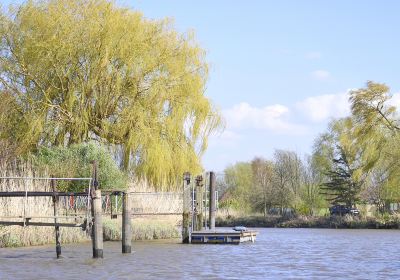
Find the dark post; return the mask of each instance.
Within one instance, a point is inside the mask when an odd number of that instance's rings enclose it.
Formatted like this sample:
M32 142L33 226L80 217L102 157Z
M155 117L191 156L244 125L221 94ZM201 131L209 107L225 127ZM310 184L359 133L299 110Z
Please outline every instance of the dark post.
M190 212L190 198L189 200L190 194L190 178L191 176L189 172L185 172L183 176L183 207L182 228L182 243L187 244L190 242L190 232L189 228L190 222L189 218Z
M123 203L122 224L122 253L131 253L132 234L131 225L131 212L130 197L128 193L124 193L123 196Z
M76 224L78 222L77 213L77 196L75 196L75 193L73 197L74 199L73 203L74 202L73 208L74 207L75 220Z
M96 160L93 163L93 179L91 195L92 197L92 215L93 217L92 236L93 258L103 258L103 232L102 215L102 211L101 192L98 188L97 165Z
M216 199L215 195L216 189L216 177L214 172L210 172L210 184L209 188L210 192L209 205L209 224L210 230L215 230L215 225L216 205Z
M54 218L55 228L56 248L56 252L57 258L60 258L61 254L61 250L60 233L60 227L56 224L58 224L57 214L58 216L58 207L59 197L57 196L55 184L56 182L53 180L51 180L51 185L53 193L53 200Z
M196 181L195 198L196 203L195 230L198 231L202 230L203 224L203 178L201 175L196 177Z

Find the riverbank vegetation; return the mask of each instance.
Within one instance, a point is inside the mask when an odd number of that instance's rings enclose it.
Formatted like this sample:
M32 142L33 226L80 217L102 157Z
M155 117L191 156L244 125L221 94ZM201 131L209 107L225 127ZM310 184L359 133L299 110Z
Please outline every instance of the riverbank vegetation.
M312 155L303 157L293 151L276 150L271 159L255 158L249 162L239 162L225 169L223 178L219 183L222 190L220 197L220 206L227 214L220 224L234 225L228 221L235 216L228 213L237 210L250 218L249 220L238 218L237 223L252 224L256 219L261 225L282 226L319 226L323 227L339 220L340 227L352 227L358 225L360 227L385 228L388 223L397 229L398 221L396 214L400 201L399 177L400 171L398 146L400 139L400 129L398 113L393 105L389 88L383 84L368 82L365 88L350 91L351 115L343 119L332 120L326 132L321 134L315 141ZM328 207L337 204L360 209L360 217L329 217ZM252 218L253 213L263 213L264 217ZM270 215L279 215L281 218L274 218ZM345 221L351 218L351 224Z
M174 191L180 187L182 174L188 171L194 174L202 172L200 157L207 147L208 136L222 126L221 115L204 93L208 76L208 65L206 61L205 52L197 42L193 32L179 33L169 19L155 20L146 19L140 12L120 7L111 0L45 0L41 1L27 1L0 11L0 168L3 176L22 176L90 177L93 159L98 163L99 188L105 190L126 190L134 183L146 181L152 190ZM37 245L51 242L55 236L52 230L30 227L24 228L9 227L0 229L1 246ZM30 209L23 208L23 199L3 198L1 202L1 216L22 216L21 208L36 216L52 216L51 199L27 198ZM176 221L141 221L144 225L134 226L134 238L176 237ZM1 180L2 191L25 190L51 190L47 181L36 182L29 180L18 182ZM87 236L78 229L62 229L62 242L86 240ZM58 182L56 188L61 191L84 191L88 186L79 182ZM113 220L105 223L106 239L114 239L119 236Z
M50 218L43 218L53 216L53 203L51 197L38 197L18 198L2 197L0 201L0 215L3 221L20 221L22 216L33 217L41 217L40 222L55 222ZM132 240L147 240L167 238L177 238L180 234L178 229L180 221L180 216L164 217L152 216L132 219ZM30 226L26 227L16 226L0 226L0 247L8 247L31 246L54 243L54 228ZM157 212L180 211L176 207L181 207L181 197L177 196L165 195L149 196L143 195L132 197L136 209L141 209L150 212ZM24 161L15 161L6 165L0 163L0 177L8 176L15 177L25 176L30 177L48 177L47 173L39 173L38 170L45 170L46 165L42 166L35 163ZM51 191L50 182L46 180L0 180L0 191ZM103 219L104 240L109 241L121 240L121 215L114 219L106 215ZM79 228L69 228L61 227L61 244L90 241L89 233ZM148 192L153 193L155 189L145 181L135 181L131 178L129 185L130 190L144 193ZM68 215L68 211L73 211L68 204L61 203L58 210L64 215ZM79 213L84 215L87 210L84 206ZM73 222L74 218L70 219L65 221ZM99 170L103 170L100 163ZM80 218L78 223L83 222ZM83 200L83 205L87 204ZM107 181L107 177L103 180Z
M54 232L45 227L30 227L10 226L4 227L0 226L0 248L5 247L38 246L37 245L53 244L55 242L54 237ZM144 240L167 239L180 238L180 232L175 221L164 219L132 219L132 240ZM121 241L122 236L121 227L121 219L115 219L105 218L103 221L103 237L104 241ZM61 228L61 244L87 242L91 240L90 236L84 231L78 228Z
M202 171L200 157L206 148L208 135L221 126L220 115L211 102L204 94L208 70L204 51L197 43L192 33L181 34L175 30L170 20L147 20L140 12L118 7L114 2L105 0L47 0L43 1L29 1L0 14L0 141L9 158L38 153L44 147L69 147L73 145L93 141L106 145L123 171L143 177L158 186L165 185L173 188L184 172L189 171L194 174Z
M286 228L321 228L352 229L400 229L400 217L397 215L380 215L371 217L346 215L342 216L335 215L331 216L321 216L299 215L286 216L282 215L268 215L266 216L258 214L247 214L240 216L218 216L216 220L216 225L222 227L233 227L239 225L250 227L263 227Z

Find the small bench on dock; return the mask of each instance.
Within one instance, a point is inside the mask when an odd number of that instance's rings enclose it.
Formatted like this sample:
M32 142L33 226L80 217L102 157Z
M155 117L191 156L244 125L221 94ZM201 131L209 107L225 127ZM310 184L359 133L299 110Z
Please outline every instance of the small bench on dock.
M255 242L258 232L253 230L241 231L235 231L221 230L219 231L196 231L192 232L191 237L191 243L194 244L239 244L243 242Z

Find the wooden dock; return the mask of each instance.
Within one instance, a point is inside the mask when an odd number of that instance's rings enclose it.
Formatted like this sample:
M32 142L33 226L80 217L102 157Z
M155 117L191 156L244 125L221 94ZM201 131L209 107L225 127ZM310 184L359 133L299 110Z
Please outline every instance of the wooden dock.
M191 243L194 244L233 244L237 245L243 242L255 242L258 232L252 230L242 231L238 231L230 230L232 231L224 230L226 231L221 230L217 231L196 231L192 232L191 237Z

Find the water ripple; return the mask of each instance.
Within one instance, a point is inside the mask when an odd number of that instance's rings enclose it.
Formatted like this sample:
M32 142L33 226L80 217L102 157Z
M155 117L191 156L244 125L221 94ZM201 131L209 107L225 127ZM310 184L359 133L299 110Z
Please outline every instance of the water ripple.
M400 279L400 262L397 255L400 249L400 233L394 230L343 230L321 229L259 229L260 233L255 244L228 245L183 245L175 241L135 242L133 255L124 255L120 254L121 246L120 242L106 242L104 250L105 259L101 260L92 260L90 243L63 245L63 259L54 259L55 251L51 246L7 249L0 249L0 279L208 279L339 279Z

